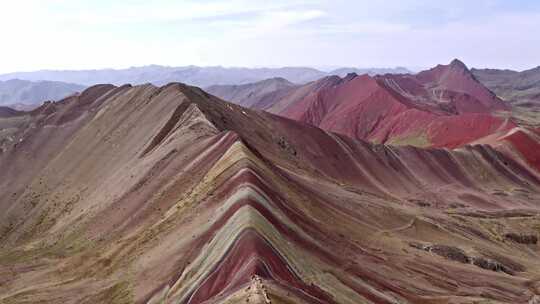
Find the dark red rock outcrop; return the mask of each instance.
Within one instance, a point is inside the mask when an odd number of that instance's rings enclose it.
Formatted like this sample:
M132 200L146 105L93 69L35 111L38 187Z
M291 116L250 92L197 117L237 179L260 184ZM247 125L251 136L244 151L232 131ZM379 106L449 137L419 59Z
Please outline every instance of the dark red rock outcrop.
M514 242L522 244L537 244L538 242L538 237L535 235L520 234L514 233L507 233L506 235L505 233L505 238Z

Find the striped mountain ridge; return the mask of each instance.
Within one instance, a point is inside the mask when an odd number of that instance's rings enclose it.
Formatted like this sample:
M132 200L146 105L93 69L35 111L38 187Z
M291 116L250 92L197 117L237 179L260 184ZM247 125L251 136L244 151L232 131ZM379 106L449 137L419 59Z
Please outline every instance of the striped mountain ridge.
M0 215L0 303L52 302L57 303L468 303L487 300L497 303L527 303L540 295L539 245L508 236L517 231L532 237L540 232L540 174L523 159L507 151L487 145L466 146L456 150L385 146L359 141L264 112L247 109L222 101L195 87L174 83L164 86L96 86L66 100L1 120L11 130L0 138L0 208L6 211Z

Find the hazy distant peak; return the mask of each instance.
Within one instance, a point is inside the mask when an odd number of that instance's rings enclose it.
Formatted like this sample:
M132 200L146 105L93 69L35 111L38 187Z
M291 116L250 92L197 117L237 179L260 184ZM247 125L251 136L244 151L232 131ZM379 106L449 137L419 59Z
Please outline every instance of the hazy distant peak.
M465 69L469 70L468 69L468 68L461 60L457 59L453 59L450 64L451 67Z
M357 77L358 75L357 73L353 72L349 73L344 77L344 80L351 80Z
M77 92L81 91L86 87L81 85L70 83L54 81L32 81L17 79L9 79L5 81L0 81L0 105L36 105L48 100L58 100Z
M293 83L286 79L282 77L272 77L274 78L265 79L258 82L259 83L276 83L286 85L290 85L290 86L294 85Z
M392 74L408 74L412 72L406 68L402 67L390 68L362 68L346 67L342 67L344 68L339 68L329 72L329 74L338 76L346 78L347 74L354 73L358 75L367 74L373 76L377 75Z

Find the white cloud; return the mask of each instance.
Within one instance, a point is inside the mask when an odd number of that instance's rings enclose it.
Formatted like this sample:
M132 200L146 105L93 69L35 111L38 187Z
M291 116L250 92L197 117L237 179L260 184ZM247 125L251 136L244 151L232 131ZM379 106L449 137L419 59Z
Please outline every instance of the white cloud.
M473 66L494 66L523 68L540 64L540 37L536 33L540 27L540 13L536 10L517 10L509 11L497 9L502 1L496 0L468 1L460 0L442 5L439 1L418 0L377 2L364 0L215 0L153 1L131 0L117 1L49 0L22 0L3 3L0 12L0 36L2 40L0 72L49 68L86 68L123 67L153 63L172 65L186 64L239 66L258 65L291 65L428 66L458 57Z
M234 28L230 29L226 35L228 39L236 40L243 39L256 38L264 36L279 35L287 34L283 31L294 31L294 29L290 29L290 27L301 23L314 20L322 17L326 14L320 10L290 10L286 11L274 11L264 13L255 18L236 23ZM222 25L227 25L227 23L223 23Z

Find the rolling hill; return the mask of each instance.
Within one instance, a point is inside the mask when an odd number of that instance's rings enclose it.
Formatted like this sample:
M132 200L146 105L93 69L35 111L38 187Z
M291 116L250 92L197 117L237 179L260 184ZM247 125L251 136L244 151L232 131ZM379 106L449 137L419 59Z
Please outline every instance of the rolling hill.
M23 105L38 105L45 101L58 100L62 99L69 95L82 91L85 87L77 84L49 81L41 81L35 82L16 79L10 79L12 80L0 81L0 105L7 106L5 105L19 104L20 108Z
M254 83L239 85L220 85L210 86L204 90L225 100L231 101L237 104L248 108L264 102L266 100L270 100L272 101L278 98L279 94L285 94L283 92L287 92L295 87L295 85L283 78L271 78Z

